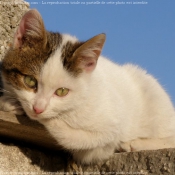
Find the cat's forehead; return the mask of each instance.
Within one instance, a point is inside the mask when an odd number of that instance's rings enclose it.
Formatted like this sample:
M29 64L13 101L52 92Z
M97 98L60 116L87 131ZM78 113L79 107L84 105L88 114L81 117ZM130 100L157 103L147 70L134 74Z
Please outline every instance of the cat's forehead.
M76 46L80 43L77 38L67 34L61 34L62 40L63 41L56 46L57 47L54 51L49 57L45 63L43 69L43 73L45 69L47 73L47 70L51 72L56 71L56 70L59 71L63 69L67 70L66 69L65 64L64 64L66 59L70 59L73 53L76 49L77 48Z
M49 43L49 44L52 48L52 51L47 60L44 64L42 69L46 70L50 70L52 72L53 70L57 71L55 70L59 71L63 69L67 70L68 65L71 61L72 54L74 53L74 52L82 43L78 41L79 40L75 37L67 34L61 34L61 42L51 43L54 41L50 40Z
M43 66L41 72L40 79L39 81L43 84L48 84L51 86L57 86L59 81L61 83L64 82L68 82L71 77L68 71L67 71L63 62L64 62L65 57L69 55L70 57L73 47L74 49L74 44L78 42L78 41L76 38L66 34L62 35L62 43L57 48L54 53L50 55L50 56L46 62Z

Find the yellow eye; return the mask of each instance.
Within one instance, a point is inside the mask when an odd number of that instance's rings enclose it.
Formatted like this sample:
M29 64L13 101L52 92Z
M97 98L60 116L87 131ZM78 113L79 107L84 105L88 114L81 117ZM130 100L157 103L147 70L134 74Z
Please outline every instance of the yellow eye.
M37 80L32 76L25 76L24 79L25 84L30 88L35 89L36 89L37 85Z
M62 97L67 95L69 91L69 89L65 88L60 88L56 90L55 94L58 96Z

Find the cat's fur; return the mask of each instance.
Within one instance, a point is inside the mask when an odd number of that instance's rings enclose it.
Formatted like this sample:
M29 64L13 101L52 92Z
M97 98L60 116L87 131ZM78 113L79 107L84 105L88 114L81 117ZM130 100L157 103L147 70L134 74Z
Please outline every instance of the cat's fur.
M115 150L134 151L153 149L170 148L175 147L175 113L174 108L167 94L155 79L144 70L136 66L129 64L123 66L115 64L107 59L100 55L105 39L105 34L98 35L85 42L79 42L76 38L69 35L49 32L45 30L42 18L37 10L31 10L23 16L14 38L13 46L6 55L2 63L2 73L5 92L3 97L1 97L1 109L12 112L16 114L21 114L20 104L29 117L42 123L48 130L53 137L66 149L70 150L77 161L84 163L90 163L109 158ZM37 87L33 89L26 86L23 79L27 75L32 75L37 81ZM62 87L70 89L68 94L62 98L54 94L56 90ZM15 99L19 102L14 101Z

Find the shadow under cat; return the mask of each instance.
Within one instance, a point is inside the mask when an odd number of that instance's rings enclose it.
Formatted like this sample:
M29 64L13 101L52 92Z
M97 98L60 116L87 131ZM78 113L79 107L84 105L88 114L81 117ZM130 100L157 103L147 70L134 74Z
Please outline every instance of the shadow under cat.
M15 126L11 128L12 124L12 122L9 126L4 126L9 132L7 133L4 129L4 132L2 128L1 126L0 132L0 142L4 144L9 146L13 145L19 148L22 154L24 154L27 158L31 160L31 164L39 166L41 170L51 172L59 172L66 171L67 165L68 160L72 157L66 152L60 149L59 145L57 149L56 150L56 145L55 147L51 144L52 142L53 143L52 138L50 138L50 142L51 142L50 144L46 145L47 144L44 145L45 142L49 142L49 139L48 140L44 140L44 139L48 137L43 138L43 143L42 140L42 134L40 135L41 137L39 142L39 140L35 140L36 138L37 132L36 135L32 134L29 139L29 134L30 133L26 132L26 127L27 127L33 130L28 124L29 121L29 123L33 123L33 121L31 121L25 116L16 116L16 119L18 119L21 126L20 127L22 130L24 127L24 134L23 136L19 134L19 130L18 125L14 130ZM41 125L39 129L38 129L41 134L42 127ZM0 121L0 125L2 126L3 120L2 122L2 118ZM25 136L26 133L26 138Z

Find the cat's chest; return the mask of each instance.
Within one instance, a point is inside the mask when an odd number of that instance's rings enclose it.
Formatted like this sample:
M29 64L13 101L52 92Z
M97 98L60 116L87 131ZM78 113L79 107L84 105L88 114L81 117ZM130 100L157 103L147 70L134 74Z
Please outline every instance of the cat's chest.
M101 132L107 127L106 129L110 128L109 127L114 130L116 130L116 123L119 123L119 121L117 117L113 115L112 117L112 113L107 113L110 111L106 111L102 109L104 108L99 108L92 110L90 110L86 108L80 107L80 108L75 110L75 109L68 112L68 111L64 113L61 114L61 119L72 128L77 129L98 132L102 131Z

